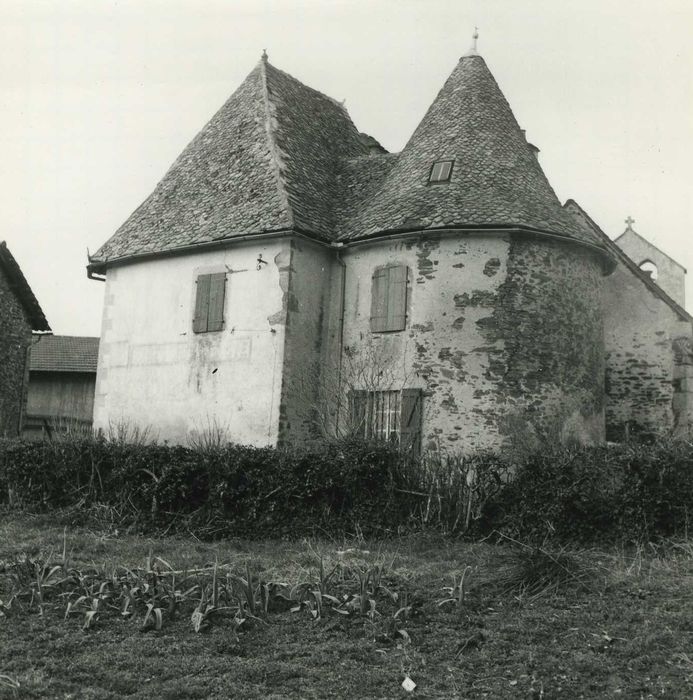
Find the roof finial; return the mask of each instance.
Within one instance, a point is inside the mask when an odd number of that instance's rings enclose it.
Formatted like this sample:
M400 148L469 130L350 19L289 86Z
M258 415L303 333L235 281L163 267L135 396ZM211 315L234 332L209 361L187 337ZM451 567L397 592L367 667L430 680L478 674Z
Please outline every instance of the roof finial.
M473 41L472 45L470 49L463 57L472 56L478 56L477 47L477 42L479 35L478 31L478 27L475 26L475 29L473 35Z
M266 49L263 49L262 55L261 58L265 63L268 61L268 55Z
M625 220L626 225L627 223L627 229L625 230L632 230L632 224L636 221L629 215Z

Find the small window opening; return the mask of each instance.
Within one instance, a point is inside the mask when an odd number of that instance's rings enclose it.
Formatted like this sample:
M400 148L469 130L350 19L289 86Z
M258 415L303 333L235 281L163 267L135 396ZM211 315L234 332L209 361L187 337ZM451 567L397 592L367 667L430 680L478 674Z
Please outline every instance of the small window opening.
M644 260L639 266L639 268L648 274L654 282L658 279L658 268L653 262L649 260Z
M444 161L438 161L433 164L429 177L429 183L433 183L446 182L450 180L452 170L454 162L454 160L446 160Z

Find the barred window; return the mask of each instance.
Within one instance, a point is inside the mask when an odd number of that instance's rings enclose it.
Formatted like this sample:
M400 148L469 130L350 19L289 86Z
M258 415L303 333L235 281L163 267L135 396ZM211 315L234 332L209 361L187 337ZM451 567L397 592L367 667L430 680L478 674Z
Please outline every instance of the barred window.
M362 439L397 443L404 449L411 450L417 453L420 451L421 437L421 413L422 393L420 389L405 389L401 390L376 391L356 390L351 392L350 405L352 433Z

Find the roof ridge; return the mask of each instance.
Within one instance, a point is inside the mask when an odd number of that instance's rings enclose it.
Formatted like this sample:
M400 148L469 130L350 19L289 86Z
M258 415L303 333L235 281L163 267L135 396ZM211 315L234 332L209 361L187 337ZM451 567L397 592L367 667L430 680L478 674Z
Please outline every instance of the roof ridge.
M283 167L284 163L280 148L277 143L275 131L277 121L276 116L276 107L271 100L267 83L267 70L268 62L264 57L260 61L260 78L265 110L265 128L268 139L269 149L272 156L272 162L275 173L277 185L277 190L286 208L289 221L289 226L293 227L295 223L295 217L292 205L289 196L286 182L284 178Z
M353 125L351 118L345 105L345 101L340 101L330 96L323 92L308 85L289 73L268 62L263 60L264 64L276 72L298 84L310 91L340 108L349 118Z

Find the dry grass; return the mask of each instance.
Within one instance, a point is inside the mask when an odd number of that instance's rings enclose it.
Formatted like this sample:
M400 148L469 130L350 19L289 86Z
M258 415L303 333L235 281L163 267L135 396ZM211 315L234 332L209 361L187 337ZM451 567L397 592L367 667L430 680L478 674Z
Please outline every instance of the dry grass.
M64 532L44 518L0 516L0 600L11 594L17 562L67 559L67 569L107 577L126 568L140 577L158 557L175 571L206 570L198 579L211 592L222 571L246 581L284 583L285 605L277 594L265 614L260 600L256 617L239 626L235 613L211 618L195 633L190 617L200 591L172 617L162 605L162 625L143 600L133 615L101 614L85 629L86 608L65 617L66 601L46 588L41 615L38 597L30 606L27 597L0 620L0 698L59 697L256 698L403 697L402 681L409 676L417 685L414 695L435 698L510 698L693 697L692 615L693 548L688 541L631 550L539 553L513 545L468 544L425 534L389 542L341 541L261 542L227 541L210 544L182 538L151 539L83 530ZM23 585L36 588L34 570ZM321 596L303 594L298 591L319 591Z

